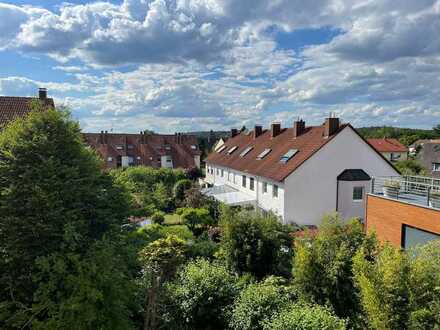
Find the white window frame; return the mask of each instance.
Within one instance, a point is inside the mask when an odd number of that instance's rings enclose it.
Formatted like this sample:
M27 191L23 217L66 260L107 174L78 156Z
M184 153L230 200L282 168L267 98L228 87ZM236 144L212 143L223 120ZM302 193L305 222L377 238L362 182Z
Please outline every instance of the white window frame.
M352 192L352 201L355 202L362 202L364 199L364 187L362 186L354 186ZM354 198L358 196L355 196L355 190L356 190L359 189L361 190L361 197L360 199L358 198Z

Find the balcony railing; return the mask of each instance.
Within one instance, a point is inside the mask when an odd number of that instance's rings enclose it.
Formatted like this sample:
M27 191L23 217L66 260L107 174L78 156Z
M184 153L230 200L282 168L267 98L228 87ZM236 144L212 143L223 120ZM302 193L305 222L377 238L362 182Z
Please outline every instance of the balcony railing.
M395 176L393 177L376 177L372 179L371 186L371 193L377 195L418 205L429 207L440 210L440 179L416 176Z

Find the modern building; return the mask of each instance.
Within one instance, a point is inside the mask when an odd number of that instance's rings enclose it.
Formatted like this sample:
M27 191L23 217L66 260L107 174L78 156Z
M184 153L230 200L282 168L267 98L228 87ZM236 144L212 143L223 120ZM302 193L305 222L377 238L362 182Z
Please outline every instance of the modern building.
M374 231L381 242L388 242L397 247L407 248L436 239L440 239L440 180L431 178L407 176L399 176L397 177L381 177L373 178L371 186L371 190L367 195L367 201L365 222L367 231Z
M383 138L379 139L368 139L367 141L379 152L387 159L392 162L399 161L407 160L408 154L408 148L396 139L390 138Z
M3 127L14 120L21 117L25 117L27 115L33 110L32 106L34 102L41 102L44 106L44 108L53 108L55 107L53 99L47 97L47 90L44 88L39 88L38 97L26 97L4 96L0 96L0 128Z
M177 133L173 135L162 135L145 132L140 132L140 134L128 134L110 133L102 131L99 133L84 133L83 135L86 143L100 154L104 161L105 167L109 169L114 168L133 166L148 166L158 168L182 168L187 169L200 167L200 157L201 153L198 146L196 137L194 136Z
M229 205L241 205L250 204L263 211L271 211L278 215L285 223L296 223L302 225L320 225L323 214L337 211L346 219L352 217L364 218L366 193L370 188L370 177L375 176L394 176L399 174L388 160L361 137L350 124L341 124L339 118L326 118L324 125L307 127L304 121L295 121L292 127L284 128L278 123L272 124L270 129L263 130L262 126L255 126L255 130L248 132L244 131L239 133L236 129L231 130L231 136L222 147L210 154L206 160L207 168L205 181L213 186L202 191Z

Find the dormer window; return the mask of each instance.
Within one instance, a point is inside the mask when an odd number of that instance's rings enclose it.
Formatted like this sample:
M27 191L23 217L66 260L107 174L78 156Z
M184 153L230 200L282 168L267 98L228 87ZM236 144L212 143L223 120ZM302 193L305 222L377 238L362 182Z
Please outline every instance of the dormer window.
M217 153L221 153L222 151L226 149L226 146L224 145L222 146L218 149Z
M289 149L280 159L280 163L286 164L298 151L297 149Z
M228 154L232 154L236 149L237 151L238 146L234 146L227 151Z
M195 145L191 145L191 149L194 150L198 149L197 148L197 146Z
M171 150L171 146L167 145L165 145L165 149L167 150Z
M249 146L240 153L240 157L243 157L250 152L253 148L252 146Z
M124 148L124 146L120 145L116 146L116 149L119 150L123 150Z
M267 156L271 151L271 149L270 148L266 148L265 150L258 155L256 159L259 160L260 160Z

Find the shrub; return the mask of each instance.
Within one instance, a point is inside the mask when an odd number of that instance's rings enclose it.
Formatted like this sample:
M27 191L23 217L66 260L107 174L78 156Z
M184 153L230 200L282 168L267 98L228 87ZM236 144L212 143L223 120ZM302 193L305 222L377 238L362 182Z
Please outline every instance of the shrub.
M291 298L286 287L282 285L281 279L269 278L260 283L251 284L240 293L234 304L230 325L231 329L244 330L256 330L263 329L264 322L266 322L272 316L291 303Z
M208 226L214 223L207 209L199 208L186 208L180 211L183 224L187 225L190 230L195 234L199 233Z
M156 211L151 217L151 221L155 224L162 225L164 223L165 219L165 213L160 211Z
M340 319L325 308L320 306L308 306L293 304L283 310L266 323L264 327L265 330L315 330L319 329L334 330L342 330L346 329L346 325L344 321Z
M188 264L179 272L176 280L168 285L168 289L169 301L173 303L170 307L170 328L181 329L201 329L205 330L216 329L225 329L227 325L227 316L233 301L237 294L236 279L224 266L216 263L211 263L203 259L199 259Z
M185 191L192 187L192 183L190 180L186 179L182 179L182 180L177 181L173 188L173 195L175 199L177 204L181 204L185 197Z
M268 275L280 275L289 277L291 272L292 250L292 240L287 227L282 225L276 217L272 215L267 217L263 216L251 211L241 211L236 213L229 209L225 209L221 219L222 233L222 251L228 265L230 267L240 274L248 272L258 278L262 278Z

